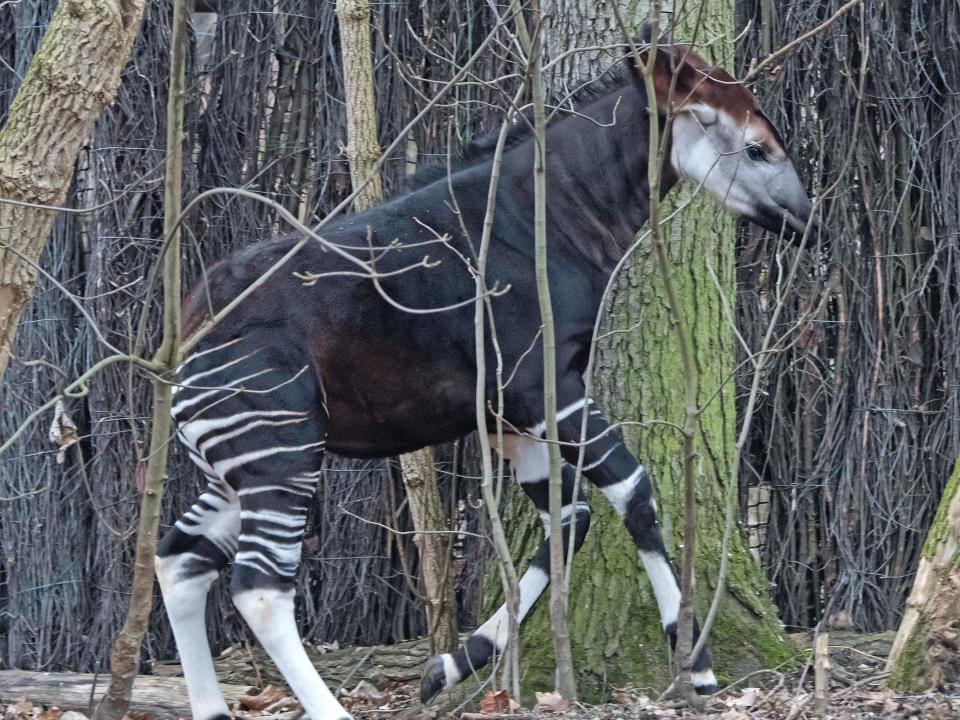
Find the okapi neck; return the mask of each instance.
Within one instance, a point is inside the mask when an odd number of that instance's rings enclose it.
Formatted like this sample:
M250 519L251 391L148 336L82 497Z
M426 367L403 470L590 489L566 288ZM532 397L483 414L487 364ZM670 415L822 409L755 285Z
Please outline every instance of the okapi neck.
M649 130L648 110L645 95L631 83L548 126L546 142L547 152L547 220L550 242L570 244L594 266L609 273L649 218L650 204L650 185L648 180ZM668 162L664 162L660 180L660 196L665 195L678 180ZM514 152L526 161L513 171L531 174L532 144L529 149L519 148ZM531 181L514 184L529 194L521 203L533 207L533 185ZM664 121L660 117L660 126L663 133ZM663 157L669 157L669 144Z

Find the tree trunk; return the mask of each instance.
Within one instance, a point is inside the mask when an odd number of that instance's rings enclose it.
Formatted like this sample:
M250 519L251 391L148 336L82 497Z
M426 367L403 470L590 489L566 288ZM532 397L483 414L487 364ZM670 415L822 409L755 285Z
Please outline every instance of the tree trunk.
M721 290L730 309L734 299L734 222L706 198L698 198L678 219L661 227L673 269L672 278L692 345L698 401L703 408L697 445L702 454L695 469L698 501L697 610L702 620L717 586L724 521L724 497L735 440L736 419L732 379L735 360L734 334L720 298ZM675 429L684 420L684 381L674 330L650 243L642 245L619 282L606 331L616 330L598 354L596 398L612 420L645 422L624 428L625 442L649 470L656 487L662 533L671 556L677 562L682 545L683 491L683 439ZM662 631L657 606L634 545L622 524L599 492L588 492L593 512L590 532L574 562L569 595L570 630L580 696L589 702L607 698L610 688L627 683L664 689L672 678L667 641ZM766 580L739 533L733 533L726 587L709 643L720 683L761 667L774 667L794 652L778 624L776 610L768 598ZM521 671L526 692L552 687L554 671L549 619L545 604L541 602L523 626ZM514 553L531 554L542 536L538 520L518 492L511 497L509 528ZM731 0L709 0L697 38L732 37L733 8ZM675 191L662 216L691 193ZM716 62L730 66L729 42ZM600 42L620 39L604 26ZM676 29L677 39L688 39L692 33ZM553 47L550 57L565 48Z
M947 683L960 682L960 655L957 648L960 635L960 459L945 489L936 515L926 539L911 593L886 668L891 673L888 683L894 689L906 692L925 692Z
M128 713L135 680L139 670L142 642L148 627L152 607L155 573L155 554L172 426L173 389L171 383L178 360L181 329L180 226L182 201L184 104L186 55L187 51L187 0L174 0L171 30L170 65L166 117L163 248L157 260L162 265L163 287L163 335L154 358L167 370L154 379L150 450L145 469L129 608L111 653L110 682L95 711L95 720L120 720Z
M0 197L28 203L57 206L63 203L74 171L75 159L102 110L112 102L120 83L120 77L142 17L144 0L61 0L10 110L6 124L0 132ZM5 372L22 309L33 293L38 274L37 266L56 214L53 210L2 203L0 207L0 378Z
M444 508L439 494L432 452L426 448L419 451L401 456L401 469L410 512L416 532L414 541L419 552L428 630L433 654L447 652L455 648L458 642L457 625L457 608L454 590L450 536L428 531L447 530Z
M352 186L355 190L369 179L366 185L358 194L353 204L359 212L382 201L382 190L379 174L373 170L381 152L377 138L371 46L369 36L369 0L337 0L336 12L339 22L347 121L347 144L345 150L349 162Z
M414 541L419 551L428 629L434 653L454 650L457 644L457 611L454 590L449 538L438 532L446 529L445 515L438 488L431 449L425 448L401 457L401 471L414 527L417 532ZM336 12L339 20L347 117L347 141L346 152L350 165L352 188L360 191L353 204L358 212L382 202L381 182L374 166L381 153L376 131L376 114L369 28L369 0L338 0Z

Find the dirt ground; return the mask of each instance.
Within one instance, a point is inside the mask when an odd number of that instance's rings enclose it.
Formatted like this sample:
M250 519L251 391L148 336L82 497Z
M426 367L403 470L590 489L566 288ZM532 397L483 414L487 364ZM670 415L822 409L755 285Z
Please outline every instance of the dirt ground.
M357 720L454 720L587 720L658 720L662 718L729 720L800 720L821 717L837 720L864 720L878 718L921 718L925 720L960 720L960 686L945 687L926 695L899 695L883 688L886 639L867 635L864 639L840 638L830 643L830 659L833 667L828 710L821 716L814 711L812 668L799 667L787 673L763 671L736 682L711 698L703 710L695 710L667 700L658 701L633 688L614 689L612 703L591 706L567 703L553 693L538 694L540 702L533 707L520 707L504 692L485 691L461 709L439 706L424 708L419 702L415 683L385 683L381 689L362 679L340 698ZM234 705L235 716L241 720L295 720L300 717L300 708L285 688L271 685L262 690L252 689ZM35 706L30 700L22 700L0 705L0 720L86 720L87 707L78 709ZM155 716L134 713L128 720L157 720Z

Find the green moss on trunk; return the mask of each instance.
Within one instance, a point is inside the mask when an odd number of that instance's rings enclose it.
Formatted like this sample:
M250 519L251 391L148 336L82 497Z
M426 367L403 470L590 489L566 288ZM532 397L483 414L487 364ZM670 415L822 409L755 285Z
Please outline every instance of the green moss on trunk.
M699 197L663 230L671 256L674 282L693 347L699 402L703 409L697 471L698 504L697 603L699 617L704 618L717 584L724 519L724 497L735 440L736 419L732 380L735 352L731 313L734 303L734 222L705 197ZM611 422L623 421L625 442L647 468L655 484L664 538L672 558L679 559L682 528L682 440L675 427L683 422L683 376L671 314L649 244L639 249L620 281L605 331L615 330L598 356L596 397ZM612 688L628 684L663 690L671 680L668 642L663 634L655 598L628 533L598 491L588 495L594 513L589 536L574 563L569 604L571 639L580 696L587 701L606 700ZM720 683L759 668L779 666L797 654L781 629L773 605L768 599L766 578L737 531L731 545L727 585L709 644ZM522 628L521 674L525 695L554 687L554 665L547 604L540 602ZM515 557L527 560L542 536L536 516L521 493L514 494L506 523ZM697 19L697 7L688 7L691 22L700 21L697 40L733 35L733 5L731 0L704 0L703 14ZM732 52L728 42L713 45L729 55L710 59L729 68ZM673 191L673 207L690 201L690 191ZM680 39L693 37L692 29L674 29Z
M701 456L698 468L698 613L704 618L717 584L724 521L723 498L736 421L730 379L735 351L710 268L729 299L732 295L733 260L732 223L700 200L670 230L676 282L695 347L700 402L706 406L701 423ZM613 420L644 421L624 428L625 441L651 472L656 487L664 538L672 557L679 558L682 511L681 438L667 423L681 422L683 383L669 313L648 247L643 247L623 280L610 326L614 328L641 326L629 334L617 335L603 354L599 375L601 404ZM669 647L661 628L656 602L630 537L599 491L589 495L594 514L589 536L574 562L570 599L572 645L581 697L591 702L607 699L612 688L631 683L663 690L670 681ZM728 584L709 643L720 682L762 667L775 667L789 660L796 652L783 633L767 595L765 577L737 531L731 545ZM553 687L553 661L548 612L543 604L537 606L523 627L521 675L525 694ZM516 557L529 556L542 535L529 503L518 492L512 500L507 523Z
M956 652L956 638L960 630L960 526L960 459L945 487L937 512L926 538L910 597L888 661L888 685L895 690L906 692L925 692L946 682L956 682L960 676L960 664Z

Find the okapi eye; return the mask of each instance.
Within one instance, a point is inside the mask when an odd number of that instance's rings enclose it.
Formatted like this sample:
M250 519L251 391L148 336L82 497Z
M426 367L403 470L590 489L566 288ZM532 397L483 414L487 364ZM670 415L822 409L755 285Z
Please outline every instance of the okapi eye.
M749 145L746 149L748 156L751 160L759 162L765 160L765 155L762 149L759 145Z

